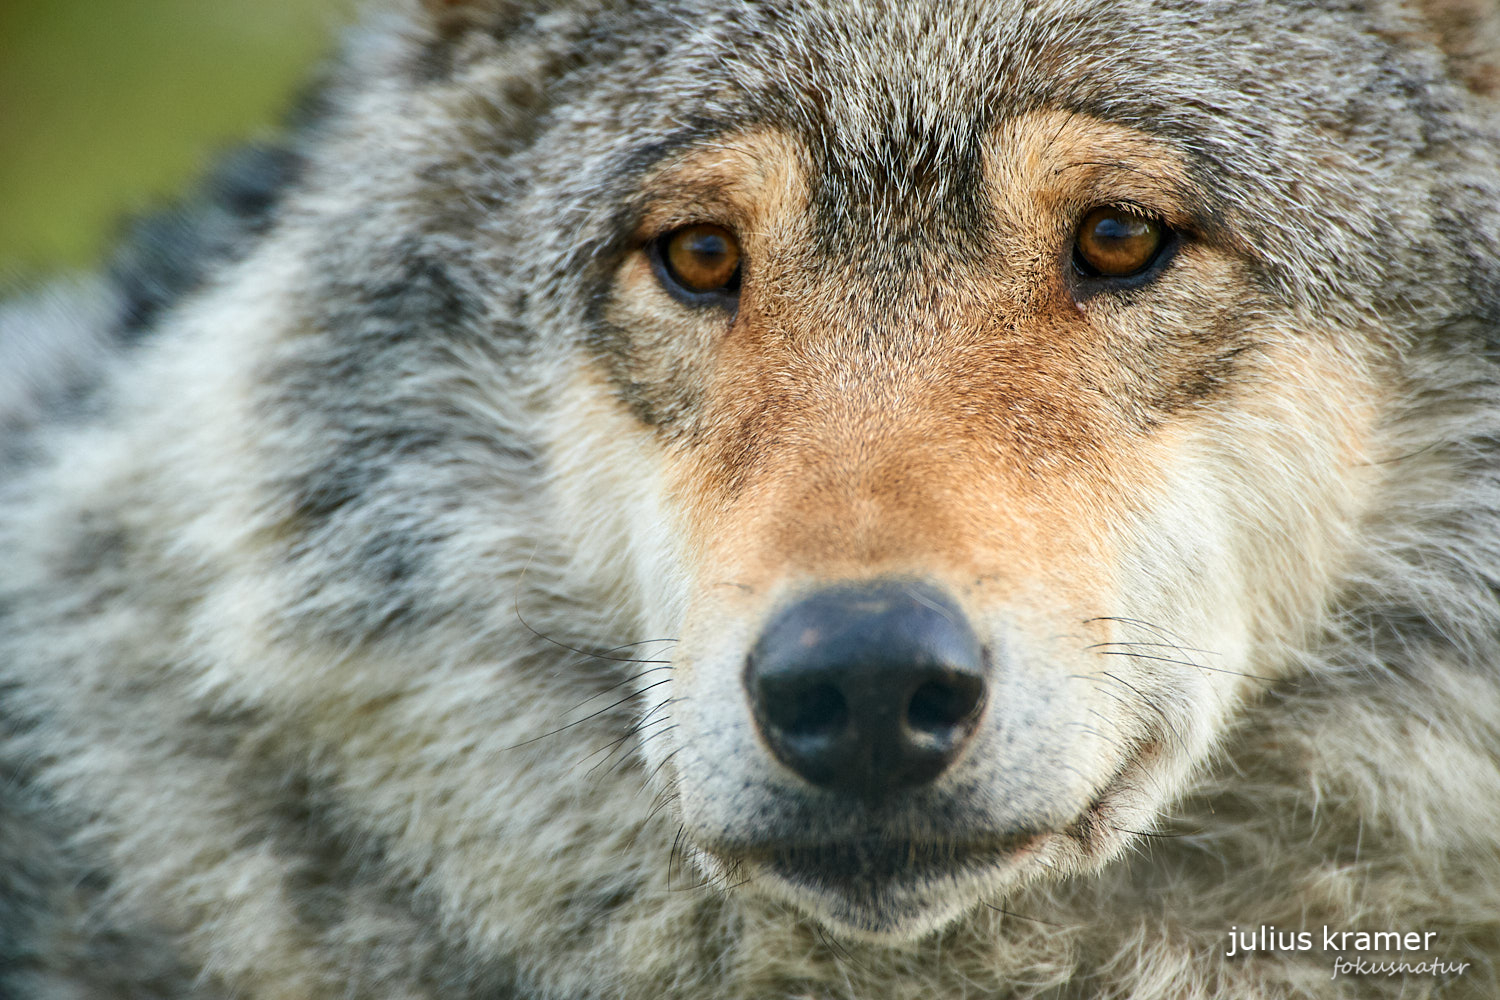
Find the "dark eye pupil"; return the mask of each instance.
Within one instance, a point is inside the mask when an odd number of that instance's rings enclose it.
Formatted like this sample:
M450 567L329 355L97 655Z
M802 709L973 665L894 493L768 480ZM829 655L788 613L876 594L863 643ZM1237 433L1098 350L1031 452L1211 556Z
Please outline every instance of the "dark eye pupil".
M715 269L728 258L730 251L727 241L717 233L702 233L690 236L687 241L686 252L698 258L698 265L705 269Z
M1096 240L1105 243L1120 243L1149 238L1150 226L1145 219L1117 214L1103 217L1094 228L1093 235Z

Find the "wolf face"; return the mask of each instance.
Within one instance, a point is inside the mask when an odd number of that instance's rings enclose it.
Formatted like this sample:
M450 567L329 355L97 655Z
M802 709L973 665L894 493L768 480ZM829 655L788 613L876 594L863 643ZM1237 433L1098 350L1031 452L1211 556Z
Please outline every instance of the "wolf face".
M1485 65L1421 5L1222 2L447 3L429 0L369 20L246 219L218 214L169 294L130 271L94 304L122 317L73 416L0 416L23 458L0 488L0 691L7 692L1 787L0 891L11 843L68 844L9 896L30 900L15 953L104 995L147 995L130 948L165 953L176 982L238 996L693 997L1344 996L1309 956L1222 956L1230 925L1420 926L1472 958L1494 943L1496 786L1500 395L1491 358L1500 321L1500 166Z
M954 52L893 73L879 63L783 83L781 119L730 103L729 122L655 159L632 180L627 233L600 288L585 391L628 403L634 420L607 427L566 420L558 437L594 454L573 460L593 477L619 434L651 454L661 484L634 517L672 525L642 561L681 582L682 616L656 615L656 631L678 636L669 678L653 688L647 758L674 790L686 840L715 878L791 900L843 931L906 936L928 932L990 895L1035 877L1094 869L1155 820L1246 698L1285 673L1284 643L1317 627L1369 489L1378 371L1390 331L1344 304L1323 310L1280 289L1269 228L1315 229L1306 204L1260 200L1198 151L1208 139L1150 133L1113 109L1040 108L1005 62L1027 20L998 9L950 45L992 55L935 80ZM1078 66L1109 64L1111 101L1147 92L1172 107L1159 76L1107 63L1112 42L1069 37ZM907 51L924 21L894 16L861 24L860 51ZM716 242L702 288L691 288L667 257L706 232ZM1104 271L1088 261L1101 237L1089 226L1142 231Z
M660 452L663 488L655 501L682 540L674 561L688 595L672 658L670 682L653 692L671 729L646 747L677 792L686 833L711 873L790 898L842 929L908 935L928 931L991 893L1038 874L1096 867L1153 819L1244 697L1285 669L1262 650L1316 617L1359 509L1371 427L1371 358L1339 349L1341 331L1273 302L1221 223L1203 213L1213 197L1173 145L1088 115L1041 112L1009 116L936 168L918 162L931 135L894 154L910 175L822 156L786 130L712 138L651 172L641 218L602 307L604 391L621 384L670 417L628 432ZM710 225L734 245L738 269L717 301L688 297L661 259L663 243ZM1118 274L1101 274L1084 259L1087 219L1103 211L1108 226L1144 222L1147 242ZM663 373L627 382L622 370Z

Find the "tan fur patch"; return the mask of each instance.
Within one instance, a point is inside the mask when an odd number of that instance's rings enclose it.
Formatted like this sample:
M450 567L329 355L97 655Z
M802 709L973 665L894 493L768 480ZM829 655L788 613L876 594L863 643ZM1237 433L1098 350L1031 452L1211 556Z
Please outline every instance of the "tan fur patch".
M1082 212L1097 204L1131 203L1180 226L1187 222L1185 170L1156 142L1123 128L1083 117L1044 113L1008 121L990 138L986 184L995 213L992 244L977 248L967 269L931 275L930 294L891 302L860 276L815 266L797 245L811 227L797 150L770 132L694 158L652 183L665 199L647 215L647 234L701 220L741 232L749 265L737 317L692 343L706 355L686 363L703 375L698 431L681 451L675 486L691 514L692 535L707 572L757 591L784 577L832 579L887 573L937 574L961 589L1008 580L1044 586L1052 603L1070 593L1079 607L1098 604L1114 526L1155 475L1138 417L1148 403L1125 354L1154 332L1118 320L1107 305L1093 307L1104 319L1095 323L1068 283L1072 233ZM620 311L650 312L660 324L683 309L653 288L649 266L637 259L626 267ZM1205 254L1192 253L1184 266L1207 272L1194 289L1223 285ZM1187 351L1177 360L1185 369L1200 361L1203 351Z

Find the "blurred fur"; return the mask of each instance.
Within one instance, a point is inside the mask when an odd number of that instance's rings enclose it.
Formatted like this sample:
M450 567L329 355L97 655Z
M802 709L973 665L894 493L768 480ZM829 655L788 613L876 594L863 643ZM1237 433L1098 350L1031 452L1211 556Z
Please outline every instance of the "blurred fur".
M370 14L285 148L258 151L217 175L197 207L139 232L105 278L40 293L0 316L0 996L127 997L1487 997L1500 993L1500 401L1494 357L1500 320L1500 155L1494 113L1497 13L1490 3L1107 2L433 3ZM1037 724L969 761L983 809L1073 810L1088 768L1130 776L1081 827L1057 819L1027 859L861 934L853 919L716 858L714 836L760 815L770 773L735 694L741 647L791 581L894 569L949 574L978 621L1026 636L1018 699L1061 680L1051 615L1086 607L1119 663L1069 647L1090 683L1036 701ZM640 267L638 227L686 221L717 198L741 214L763 289L734 322L673 307ZM1077 207L1101 191L1179 211L1194 238L1157 286L1069 297L1059 256ZM1461 978L1332 977L1329 954L1223 955L1230 926L1437 931L1436 957L1471 965ZM876 460L945 492L851 491ZM1072 737L1071 699L1100 713L1098 738Z

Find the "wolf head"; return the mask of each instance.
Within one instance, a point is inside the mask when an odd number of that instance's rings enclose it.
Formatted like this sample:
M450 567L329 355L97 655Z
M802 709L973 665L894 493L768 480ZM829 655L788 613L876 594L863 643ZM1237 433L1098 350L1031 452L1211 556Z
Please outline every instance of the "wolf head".
M1247 700L1299 669L1299 652L1326 631L1393 448L1385 400L1421 333L1479 311L1456 285L1455 248L1488 239L1432 205L1453 202L1433 162L1463 156L1464 128L1435 133L1423 104L1463 104L1421 58L1395 59L1385 36L1334 12L1267 5L992 4L878 6L855 4L630 12L609 23L615 58L580 57L514 172L521 229L494 241L533 298L518 324L543 341L571 395L544 423L556 500L584 550L602 549L649 637L674 636L670 672L646 675L640 755L671 794L685 843L711 877L785 899L845 932L914 937L1029 880L1094 870L1154 823Z
M1271 687L1367 664L1421 595L1370 596L1412 540L1372 511L1429 509L1463 485L1431 419L1443 401L1411 390L1416 370L1458 386L1497 320L1495 149L1481 111L1405 8L1262 2L684 3L429 4L375 24L342 71L270 232L206 292L180 306L132 406L154 462L172 472L170 552L190 586L193 690L286 721L276 744L308 747L333 786L365 789L342 820L379 834L391 859L447 897L480 936L518 933L492 914L550 892L525 870L532 840L615 849L603 811L631 832L631 871L668 867L673 846L731 894L778 899L845 935L910 941L1032 882L1095 872L1160 821L1250 705ZM1465 595L1430 633L1460 637L1488 592L1473 556L1425 580ZM628 782L585 780L576 757L621 746Z

